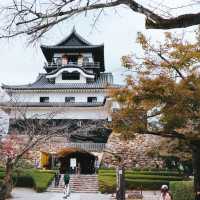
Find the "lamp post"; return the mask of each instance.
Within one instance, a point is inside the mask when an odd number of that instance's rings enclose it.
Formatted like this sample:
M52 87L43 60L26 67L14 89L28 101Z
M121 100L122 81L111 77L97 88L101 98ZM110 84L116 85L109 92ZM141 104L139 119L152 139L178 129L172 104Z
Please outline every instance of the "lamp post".
M117 167L117 189L116 196L117 200L125 200L125 186L124 173L124 169L123 165L121 165Z

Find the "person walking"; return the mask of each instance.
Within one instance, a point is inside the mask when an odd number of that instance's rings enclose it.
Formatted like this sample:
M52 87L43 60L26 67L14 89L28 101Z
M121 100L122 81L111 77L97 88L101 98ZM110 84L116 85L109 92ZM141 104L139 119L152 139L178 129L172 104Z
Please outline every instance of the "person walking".
M60 180L61 176L62 175L58 172L56 172L55 177L55 187L58 187L59 185Z
M94 167L95 171L94 169L96 175L98 172L98 170L100 165L97 155L95 158Z
M68 173L65 173L64 176L64 182L65 186L64 191L64 198L66 198L67 199L70 195L70 189L69 185L70 177Z
M162 185L161 190L160 200L173 200L172 197L171 193L170 193L167 185Z

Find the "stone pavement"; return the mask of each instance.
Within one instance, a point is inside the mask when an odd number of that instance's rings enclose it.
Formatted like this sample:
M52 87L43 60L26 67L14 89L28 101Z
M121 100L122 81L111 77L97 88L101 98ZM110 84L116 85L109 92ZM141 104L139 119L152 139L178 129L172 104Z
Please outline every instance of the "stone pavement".
M37 193L33 190L32 189L20 188L15 188L12 193L13 198L9 199L10 200L64 200L63 198L64 194L62 193L51 192ZM111 198L111 196L97 193L72 193L69 199L67 200L110 200Z
M34 190L25 188L15 188L12 193L13 198L9 199L10 200L64 200L64 197L63 199L64 194L62 193L51 192L37 193ZM67 199L70 200L112 200L111 195L102 194L96 193L72 193L70 198ZM143 200L159 200L160 192L158 191L143 191Z

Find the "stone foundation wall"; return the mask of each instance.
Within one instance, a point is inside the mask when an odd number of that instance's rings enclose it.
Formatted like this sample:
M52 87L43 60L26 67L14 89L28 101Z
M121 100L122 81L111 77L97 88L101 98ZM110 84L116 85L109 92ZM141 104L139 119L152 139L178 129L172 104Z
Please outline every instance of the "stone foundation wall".
M112 133L110 137L106 146L106 151L111 152L120 156L121 156L123 164L127 169L136 168L161 168L163 165L163 161L155 157L151 157L148 152L155 148L157 148L158 143L161 138L159 136L145 135L138 135L133 139L128 141L124 141L120 138L118 134ZM105 152L103 156L101 165L104 167L114 167L118 166L118 162L117 160L112 154Z
M159 141L161 138L157 136L147 135L138 135L133 139L128 141L124 141L120 138L118 134L112 133L109 138L107 143L105 151L107 151L118 155L123 158L123 162L124 166L128 169L133 168L158 168L163 166L163 161L155 157L151 157L148 153L150 151L157 148ZM33 166L36 162L39 162L41 157L41 152L56 153L62 149L66 147L67 138L61 137L54 137L49 140L44 142L28 152L25 157ZM99 157L101 161L101 165L104 167L115 167L119 165L115 157L111 154L105 152L102 157L102 153ZM25 137L22 134L21 137Z

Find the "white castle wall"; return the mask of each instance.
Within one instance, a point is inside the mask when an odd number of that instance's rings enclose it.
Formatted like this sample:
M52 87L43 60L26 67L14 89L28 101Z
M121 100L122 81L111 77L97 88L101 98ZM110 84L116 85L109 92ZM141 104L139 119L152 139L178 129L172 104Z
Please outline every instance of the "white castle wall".
M65 97L75 97L75 102L87 102L87 97L97 97L97 102L103 102L106 96L107 96L105 91L95 92L56 92L50 91L52 92L45 91L47 92L34 92L22 91L24 92L13 93L11 97L12 102L13 101L20 102L40 102L40 97L49 97L49 102L54 102L58 103L65 102Z
M26 118L31 118L44 119L48 118L57 119L90 119L95 120L102 119L106 119L110 118L110 101L109 102L108 100L104 106L96 107L34 107L24 108L25 113L26 114ZM21 118L19 117L23 114L23 108L21 109L13 109L9 114L11 119L16 118Z

